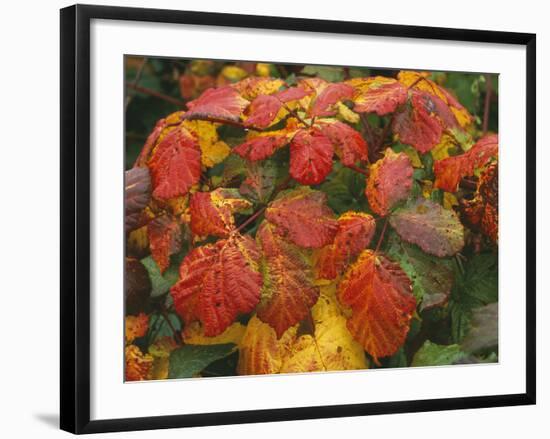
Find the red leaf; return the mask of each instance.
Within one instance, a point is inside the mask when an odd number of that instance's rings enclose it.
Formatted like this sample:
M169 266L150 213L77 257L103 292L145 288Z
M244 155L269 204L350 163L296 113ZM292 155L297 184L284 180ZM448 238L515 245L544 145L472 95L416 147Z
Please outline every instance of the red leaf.
M403 153L394 153L389 147L385 153L384 157L371 166L366 188L365 191L369 204L374 212L382 216L387 215L392 207L400 201L406 200L409 196L411 191L413 180L413 167L407 155Z
M354 91L353 87L344 83L331 83L322 90L315 100L311 109L310 114L312 117L325 116L332 116L337 112L332 108L334 104L342 100L353 98Z
M306 91L303 87L299 86L291 87L281 91L275 94L275 95L280 101L285 103L296 100L299 100L313 93L310 90Z
M339 299L342 304L352 307L352 315L347 324L348 328L356 340L361 343L366 351L378 362L378 358L393 355L404 343L409 329L411 317L416 307L416 301L412 293L412 286L410 280L398 265L371 250L365 250L346 273L339 286Z
M234 322L237 316L242 313L248 313L254 310L259 301L262 284L262 277L259 271L258 262L260 258L260 253L253 239L247 235L243 236L235 234L221 241L194 249L184 258L180 267L180 281L172 287L171 292L176 310L188 325L192 320L199 320L204 328L204 335L210 337L218 335Z
M282 105L281 101L278 98L271 95L260 95L251 103L247 110L248 115L249 117L245 120L244 125L248 127L256 127L261 129L266 128L274 121Z
M411 90L409 93L411 97L411 101L402 112L396 113L393 122L393 129L395 133L399 135L399 140L403 143L411 145L421 153L426 153L439 143L443 130L440 120L433 113L436 108L434 100L439 98L417 90Z
M448 192L455 192L458 188L461 179L466 176L470 176L474 174L474 170L483 166L493 157L497 156L498 152L498 135L487 135L482 138L468 151L461 155L446 158L441 160L435 161L434 165L435 181L435 187L442 189Z
M181 249L181 228L175 219L167 215L156 218L148 224L147 229L150 248L152 256L159 268L162 273L170 266L170 256Z
M277 232L286 237L299 246L309 248L320 248L332 242L338 229L338 225L330 208L326 205L327 197L323 192L313 190L308 187L301 187L297 189L284 191L280 193L276 200L271 203L266 211L266 219L277 226Z
M407 98L407 89L399 82L392 78L378 76L370 78L355 78L345 82L354 87L355 91L353 98L355 104L354 111L359 112L375 113L381 116L394 112L398 107L406 102Z
M374 219L371 215L360 212L350 212L343 213L338 219L338 229L333 244L327 246L320 250L317 261L317 277L321 279L334 279L370 244L376 228L376 224Z
M288 143L288 134L278 134L276 135L259 135L234 148L233 152L246 159L253 161L263 160L271 156L275 151Z
M149 161L148 165L151 172L153 183L153 194L156 198L165 200L186 194L192 186L199 181L201 169L201 157L200 148L194 137L186 130L182 128L178 128L168 133L157 146L152 157Z
M192 119L211 118L230 121L238 121L242 112L249 103L246 99L242 98L236 90L229 86L219 88L206 90L198 99L186 103L189 110L186 114L187 118Z
M338 121L321 121L318 126L319 130L331 141L342 163L347 166L355 164L358 161L366 160L368 155L368 148L367 144L361 135L354 129L345 123Z
M230 233L235 227L233 214L237 212L242 212L251 208L252 204L241 196L237 189L229 189L219 188L211 192L200 192L194 193L191 197L189 208L190 208L191 220L190 226L194 234L201 236L211 235L221 237L228 237Z
M263 271L265 281L260 304L257 309L257 314L260 319L275 329L278 339L290 327L302 321L308 314L310 309L315 303L319 296L319 289L313 285L313 279L311 267L306 255L298 247L282 238L279 234L275 233L274 226L264 221L259 230L257 236L264 254L264 267Z
M334 149L330 140L317 129L304 130L306 129L297 132L292 141L290 147L290 174L295 180L304 185L313 185L321 183L332 170Z

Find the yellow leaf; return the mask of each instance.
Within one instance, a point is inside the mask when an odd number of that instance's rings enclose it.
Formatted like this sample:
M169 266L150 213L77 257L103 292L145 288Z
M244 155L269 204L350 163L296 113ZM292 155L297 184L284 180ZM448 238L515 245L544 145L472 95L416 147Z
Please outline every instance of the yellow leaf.
M344 120L350 123L358 123L360 119L360 116L349 108L344 104L341 102L337 102L336 107L338 111L338 115Z
M432 149L431 153L434 160L440 160L449 157L449 150L457 145L456 144L455 140L450 134L444 133L441 138L440 142Z
M149 247L149 243L147 229L147 225L132 231L128 234L128 238L127 242L128 252L133 255L142 255Z
M206 121L194 120L193 121L187 120L181 124L197 138L201 151L201 160L203 165L207 167L212 167L224 161L231 151L230 147L224 142L220 140L216 128L218 124Z
M235 322L219 335L214 337L208 337L204 335L204 331L200 323L201 322L193 322L185 327L184 331L182 332L182 336L186 344L201 345L224 344L230 343L239 344L245 332L246 327L240 323Z
M236 82L240 80L245 78L248 74L247 73L244 69L237 66L226 66L222 69L221 73L224 77L232 82Z
M402 144L402 148L401 151L406 154L409 158L413 167L416 168L424 168L424 166L420 158L417 150L411 146Z
M152 368L150 374L150 378L154 380L168 379L169 365L169 360L170 354L177 346L176 342L170 337L166 336L158 339L151 345L149 346L148 351L149 355L152 356L153 360Z
M321 288L321 296L311 312L314 329L314 334L300 334L298 330L299 325L289 328L278 341L274 329L254 317L249 322L244 336L240 343L238 373L243 375L248 374L284 373L321 371L366 369L368 365L363 349L360 344L355 341L349 332L346 324L347 320L339 306L335 296L335 285Z
M256 72L258 76L263 77L268 77L270 74L270 64L262 63L257 63L256 68Z
M153 364L153 358L151 355L142 353L138 346L134 345L128 345L125 349L125 376L127 381L138 381L151 379L151 372Z
M449 192L444 192L443 201L443 207L446 209L452 210L454 206L458 206L458 201L455 195Z

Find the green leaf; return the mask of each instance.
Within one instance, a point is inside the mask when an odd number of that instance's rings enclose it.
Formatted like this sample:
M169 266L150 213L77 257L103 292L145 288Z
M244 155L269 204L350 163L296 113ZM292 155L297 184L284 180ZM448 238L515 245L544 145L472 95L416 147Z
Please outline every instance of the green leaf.
M210 364L215 361L230 355L237 346L232 343L227 344L211 345L186 345L171 352L170 356L169 371L168 378L189 378L194 377Z
M255 203L266 203L270 198L275 188L276 181L278 172L276 164L270 160L247 163L247 175L245 180L241 185L239 189L239 193Z
M396 233L390 233L386 250L386 254L393 260L397 262L406 273L413 283L413 292L418 303L420 301L420 311L440 305L444 304L450 296L454 278L454 273L451 259L445 258L438 258L427 254L422 251L416 246L408 244L402 241Z
M368 204L364 195L365 185L365 177L348 168L341 166L339 163L334 166L335 171L329 176L327 180L317 188L326 193L328 198L327 203L338 215L348 211L358 211L369 212Z
M491 253L483 253L474 256L469 260L465 268L465 272L462 284L462 288L465 294L474 298L483 304L487 304L498 300L498 260L497 256Z
M141 261L147 270L152 284L151 297L155 298L167 293L171 287L176 283L179 277L179 263L172 263L168 269L162 274L161 274L158 266L151 256L149 256L141 260Z
M344 72L343 68L339 67L324 66L308 65L303 68L301 73L306 75L319 77L327 81L332 82L339 82L344 80Z
M492 303L483 307L472 310L471 327L467 335L464 339L461 345L462 349L466 352L473 353L485 349L493 348L498 346L498 303Z
M460 345L454 344L445 346L432 343L428 339L416 353L411 364L412 367L427 366L451 365L465 356L465 353L461 351Z
M166 318L159 313L154 313L150 316L148 333L147 338L150 344L159 338L167 336L172 337L173 333L172 329L168 323L167 324ZM179 318L176 314L172 313L168 313L167 317L175 331L180 332L182 328L181 322Z

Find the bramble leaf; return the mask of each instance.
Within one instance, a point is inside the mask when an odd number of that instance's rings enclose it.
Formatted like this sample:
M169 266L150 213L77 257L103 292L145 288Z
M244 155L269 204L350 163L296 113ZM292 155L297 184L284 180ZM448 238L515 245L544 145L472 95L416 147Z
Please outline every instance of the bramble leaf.
M409 196L411 192L413 180L413 168L409 158L405 153L395 153L388 147L383 158L379 160L370 167L370 171L365 192L372 210L382 216L387 215L390 211L398 202L406 200Z
M190 188L199 181L201 170L201 154L199 146L194 137L184 128L179 128L171 131L162 139L156 147L152 156L148 163L153 183L153 196L159 199L164 200L187 194Z
M180 281L170 289L176 310L187 323L198 320L203 324L205 336L215 336L220 334L233 322L239 314L251 312L259 302L262 283L262 277L259 271L260 253L253 239L246 235L231 234L228 239L220 240L215 243L193 249L184 259L180 267Z
M426 252L439 257L452 256L461 250L464 245L464 228L454 211L444 209L441 205L422 198L417 198L404 207L393 212L389 218L390 223L403 240L417 245Z
M485 165L490 159L498 154L498 135L487 135L482 138L469 150L463 154L435 161L434 166L434 170L436 178L434 183L435 187L440 188L448 192L456 192L459 182L463 177L473 175L475 170Z
M193 345L189 344L172 351L170 355L168 378L174 379L189 378L196 376L211 363L229 355L236 349L236 344L230 344L206 345Z
M161 274L170 266L170 256L178 252L181 248L182 243L181 228L178 222L171 215L165 215L157 217L148 224L147 229L150 248L152 256L159 267Z
M213 118L222 121L238 121L243 110L248 106L249 102L238 94L240 93L231 86L226 86L218 88L212 88L207 90L198 98L186 104L189 110L186 114L186 118L190 119Z
M321 117L334 116L336 112L335 104L340 101L353 98L354 88L344 83L333 83L326 86L318 95L314 101L309 114L313 117Z
M203 236L211 235L221 237L228 237L235 227L234 219L233 215L238 212L241 213L249 212L253 204L240 195L237 189L231 189L219 188L209 192L199 192L192 194L190 204L191 224L190 222L191 229L196 235Z
M250 127L254 127L262 129L271 125L274 121L279 111L282 107L282 102L276 97L272 95L260 95L251 103L247 110L248 116L244 123L245 126Z
M374 219L371 215L360 212L346 212L338 218L338 230L335 236L333 243L321 249L318 254L316 263L317 275L318 279L334 279L344 271L351 262L370 244L376 228L376 224Z
M468 333L462 342L461 347L464 351L473 353L483 349L492 348L498 346L498 301L472 311L471 327Z
M355 88L353 98L355 112L375 113L381 116L394 112L398 107L406 102L407 98L407 88L395 79L379 76L368 78L354 78L345 82Z
M416 301L412 293L411 281L398 265L390 261L384 256L377 254L371 250L365 250L354 264L348 269L339 285L339 299L342 304L351 307L353 314L346 325L354 337L377 362L380 357L392 356L403 344L409 329L410 321L416 306Z
M334 147L330 140L317 129L304 130L306 129L297 132L291 142L290 149L290 174L295 180L304 185L312 185L321 183L331 171L333 163Z
M144 167L141 168L137 167L129 170L125 172L125 198L124 202L125 210L125 231L128 232L141 226L140 221L143 209L149 204L151 197L151 181L148 168Z
M298 323L305 318L319 297L319 289L313 285L313 275L310 261L302 249L287 241L274 231L274 226L267 222L263 222L257 234L257 239L262 250L263 256L262 270L264 278L264 284L260 303L257 309L257 314L260 319L274 328L278 338L290 327Z
M368 159L368 147L366 142L360 134L360 133L345 123L336 120L326 119L322 119L317 126L323 135L327 137L333 145L335 151L344 165L353 165L358 161L362 161Z
M452 365L457 361L465 357L466 355L457 344L447 345L439 345L426 340L426 341L414 356L411 365L414 367L429 366Z
M269 160L267 160L261 163L255 162L251 162L247 164L247 171L246 178L241 185L239 189L240 194L257 203L264 203L269 200L275 188L275 184L277 176L277 168L274 162Z
M400 142L411 145L421 153L426 153L435 147L440 141L443 132L443 128L441 123L434 113L436 106L434 102L438 98L427 93L415 90L409 91L410 100L401 112L395 113L393 121L393 130L398 136Z
M284 191L270 204L266 211L266 219L277 226L277 232L281 234L299 246L307 248L320 248L332 242L338 229L338 224L334 217L333 212L326 206L326 195L322 192L313 190L307 187L300 187L296 189Z
M209 168L224 161L231 151L230 147L222 140L220 140L217 130L217 126L220 125L211 122L199 120L186 120L181 123L187 130L195 136L200 147L201 151L201 161L204 166Z

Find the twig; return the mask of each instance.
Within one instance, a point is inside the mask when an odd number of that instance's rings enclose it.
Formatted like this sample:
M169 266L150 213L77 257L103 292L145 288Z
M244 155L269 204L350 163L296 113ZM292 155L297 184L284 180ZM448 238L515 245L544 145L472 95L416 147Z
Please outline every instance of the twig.
M369 172L366 170L364 170L354 165L344 165L350 169L354 170L354 171L362 174L368 177L369 176Z
M160 305L162 315L165 320L170 328L173 334L175 341L180 345L184 344L183 343L183 339L182 341L181 335L174 327L172 323L169 318L165 308L163 304Z
M485 74L486 84L486 91L484 103L484 108L483 123L482 128L483 134L486 134L488 130L489 119L490 113L490 106L492 95L492 79L490 74Z
M264 206L257 211L240 225L239 224L238 228L234 231L239 232L243 229L248 225L254 221L266 210L266 206Z
M179 107L185 107L185 102L171 96L166 95L157 91L144 87L132 83L128 83L125 85L129 88L141 93L149 95L163 100Z
M383 240L387 227L388 222L388 218L386 218L384 224L383 228L380 235L377 245L375 249L375 253L378 253L378 251Z
M137 86L140 80L145 66L147 62L147 57L144 57L136 73L136 75L132 84L135 86ZM130 103L132 99L133 95L128 94L125 104L125 110L127 110L128 106Z

